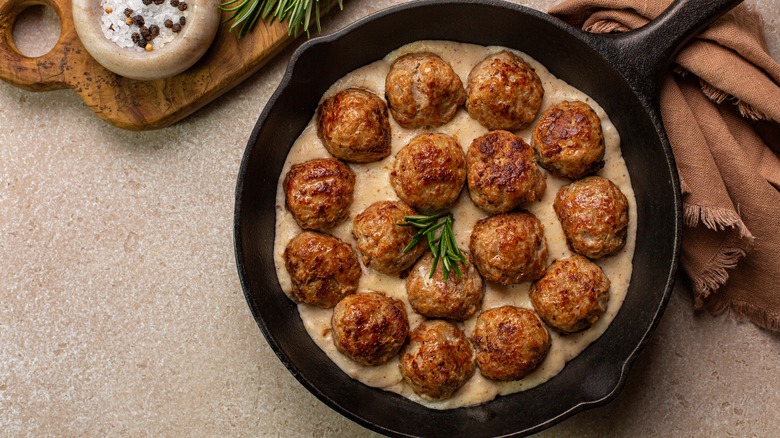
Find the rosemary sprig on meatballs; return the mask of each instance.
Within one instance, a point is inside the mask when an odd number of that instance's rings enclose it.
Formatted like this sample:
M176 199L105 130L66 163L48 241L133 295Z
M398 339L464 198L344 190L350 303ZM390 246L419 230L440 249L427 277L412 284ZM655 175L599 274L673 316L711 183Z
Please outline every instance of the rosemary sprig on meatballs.
M313 13L318 33L321 32L320 19L320 0L227 0L219 5L221 10L233 13L223 22L233 21L229 30L239 27L238 33L239 39L247 34L259 19L271 22L276 19L283 21L289 17L288 28L288 34L296 37L302 32L309 34L309 27L311 19ZM326 0L325 11L329 11L331 0ZM343 0L337 0L339 8L343 9Z
M429 276L432 278L438 264L441 259L443 274L443 280L447 280L449 272L453 270L458 276L463 277L457 262L466 263L466 259L461 252L457 244L452 227L454 220L452 214L447 212L433 215L422 215L404 216L405 222L397 224L401 226L412 226L418 228L411 242L403 249L404 254L412 249L421 240L425 238L433 255L433 261Z

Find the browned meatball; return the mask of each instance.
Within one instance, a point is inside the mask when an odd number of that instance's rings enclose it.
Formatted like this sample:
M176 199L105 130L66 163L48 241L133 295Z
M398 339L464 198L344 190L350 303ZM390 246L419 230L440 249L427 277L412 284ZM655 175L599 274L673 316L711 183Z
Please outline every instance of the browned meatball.
M473 352L469 341L463 332L452 324L441 320L423 321L412 331L409 342L401 354L400 369L405 381L409 384L415 393L425 398L434 399L442 399L450 397L455 391L465 384L475 371Z
M458 198L466 179L466 158L460 145L454 137L444 134L430 133L416 136L403 148L397 154L390 177L390 181L400 199L418 211L429 212L444 210L452 206Z
M465 100L465 91L461 80L448 63L433 53L414 53L400 56L393 64L386 78L386 98L391 112L395 120L404 128L433 127L445 124L453 118L458 108Z
M518 380L534 370L545 358L549 350L551 342L549 333L540 319L532 310L510 306L504 306L482 312L477 319L472 336L476 351L476 362L484 376L494 380L505 381Z
M417 261L406 280L406 288L409 301L414 310L425 316L433 318L444 318L462 321L468 319L480 306L484 292L484 288L482 279L474 264L470 262L469 254L464 251L463 255L467 259L466 263L458 262L458 267L462 275L458 276L454 271L450 271L446 281L444 281L442 263L438 262L434 276L430 277L433 260L433 255L429 252Z
M345 296L356 291L362 272L357 256L350 245L330 235L308 231L304 231L295 237L287 244L284 254L286 268L291 278L293 286L291 294L296 302L309 304L325 308L332 307Z
M554 209L560 221L569 246L574 251L592 259L597 259L614 254L624 247L628 228L628 200L616 185L609 180L598 176L591 176L562 187L557 194L553 204Z
M354 218L352 233L356 240L357 249L362 255L362 260L365 265L379 272L390 275L395 275L411 266L422 254L427 249L424 239L408 251L404 252L405 247L410 244L417 228L406 226L401 226L397 224L405 222L404 216L416 215L415 211L401 202L381 201L371 205Z
M504 285L508 285L535 280L544 275L548 251L545 237L543 224L531 213L523 211L514 213L497 215L482 219L476 223L471 235L469 247L475 264L484 279Z
M468 78L466 107L469 113L484 126L490 129L518 130L529 126L539 112L544 94L544 89L539 78L533 69L520 57L510 51L501 51L486 58L476 65L471 71Z
M588 104L580 101L564 101L547 110L543 115L533 131L532 140L532 145L538 154L540 165L554 174L572 179L577 179L596 172L603 167L605 147L600 118Z
M378 292L369 291L346 296L336 305L332 318L332 331L334 344L340 352L360 364L368 366L375 366L385 363L398 353L405 342L409 331L408 318L403 304L400 300L390 297Z
M334 156L349 162L364 163L381 160L390 154L390 127L387 108L383 100L373 93L365 90L354 88L349 88L326 99L319 107L317 125L319 137L328 151Z
M469 194L473 202L481 209L491 214L502 213L516 209L526 202L538 201L542 198L546 187L546 177L536 165L533 149L521 138L508 131L491 131L480 137L474 139L468 149L467 156L467 177Z
M546 324L561 333L571 333L586 329L596 322L606 310L609 296L610 281L599 266L582 256L577 255L554 262L549 266L545 275L532 285L529 293L533 307Z
M354 173L347 165L336 159L330 158L316 159L293 165L288 172L283 182L286 196L286 203L289 210L299 225L305 229L326 229L331 228L347 217L353 198L354 187L356 178Z

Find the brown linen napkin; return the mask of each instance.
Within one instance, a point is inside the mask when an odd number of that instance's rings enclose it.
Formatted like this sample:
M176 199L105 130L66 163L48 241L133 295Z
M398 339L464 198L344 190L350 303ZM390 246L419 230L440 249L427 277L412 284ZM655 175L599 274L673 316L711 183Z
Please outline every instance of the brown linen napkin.
M780 169L780 65L769 55L764 38L761 18L749 7L740 5L686 45L677 56L673 70L663 81L660 104L663 122L676 159L683 192L684 224L681 263L692 282L696 308L705 308L715 315L728 310L764 328L780 332ZM587 31L598 33L621 32L640 27L657 16L671 4L672 0L568 0L550 9L549 13Z

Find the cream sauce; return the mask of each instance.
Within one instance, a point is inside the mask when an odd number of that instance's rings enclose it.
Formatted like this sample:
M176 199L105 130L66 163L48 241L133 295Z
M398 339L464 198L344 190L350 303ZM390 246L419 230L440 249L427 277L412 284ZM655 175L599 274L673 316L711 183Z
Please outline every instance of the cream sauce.
M630 282L636 234L636 203L627 168L621 154L619 135L603 109L591 98L550 74L545 67L521 52L516 52L532 66L542 81L545 91L540 114L560 101L578 99L588 103L601 118L606 147L605 166L598 174L611 180L618 185L628 199L630 213L627 244L621 252L598 262L611 281L610 298L606 312L591 328L576 334L561 336L551 329L552 344L548 356L534 372L520 380L512 382L497 382L484 378L477 370L474 376L449 399L440 401L425 400L413 393L410 387L404 383L399 369L397 356L387 364L375 367L360 366L335 350L330 332L332 309L322 309L303 304L298 305L300 316L312 339L345 373L367 385L398 393L430 408L447 409L481 403L502 395L529 389L546 381L560 372L568 361L575 357L604 332L620 309ZM465 151L473 139L488 132L461 107L452 122L435 129L403 129L390 117L392 137L392 152L389 158L369 164L350 164L357 177L350 217L329 232L354 246L355 242L351 234L352 219L374 201L398 199L389 182L389 174L396 153L413 137L424 132L444 132L457 138ZM504 49L441 41L418 41L404 46L389 54L383 59L353 71L332 85L322 99L349 87L364 88L384 97L386 76L393 61L402 54L426 51L436 53L451 65L465 85L471 68L487 56ZM289 296L291 288L290 278L284 266L283 253L287 242L301 231L285 206L285 196L281 182L291 165L315 158L330 156L316 135L316 128L313 118L295 143L288 156L277 189L276 204L277 220L274 252L276 271L282 288ZM562 229L551 205L558 189L570 181L547 174L547 187L542 201L525 206L543 222L549 251L548 262L573 255L566 244ZM377 290L406 302L411 329L424 319L408 305L404 279L378 273L363 266L363 272L358 291ZM509 304L532 309L528 294L530 283L526 282L508 287L487 283L482 310ZM466 249L474 223L487 215L472 204L465 186L452 212L455 218L454 228L460 248ZM477 315L459 325L470 337ZM530 127L516 133L529 143L534 123Z

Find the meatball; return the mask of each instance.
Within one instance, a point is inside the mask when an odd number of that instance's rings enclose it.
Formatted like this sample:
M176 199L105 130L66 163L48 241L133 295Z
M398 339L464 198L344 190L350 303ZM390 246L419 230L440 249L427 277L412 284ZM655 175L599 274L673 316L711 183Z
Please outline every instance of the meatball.
M386 98L391 112L395 120L404 128L433 127L445 124L453 118L458 108L465 100L465 91L461 80L448 63L433 53L414 53L400 56L393 64L386 78Z
M466 263L458 262L458 267L463 277L457 275L454 271L450 271L446 281L444 280L442 263L438 262L434 275L430 276L433 260L433 256L429 251L415 264L406 280L406 286L409 302L416 312L431 318L444 318L462 321L471 317L480 306L484 292L484 287L482 279L474 264L470 262L469 253L463 252L463 256L467 259Z
M547 110L543 115L533 131L532 140L532 145L539 156L540 165L554 174L572 179L577 179L596 172L602 168L605 149L600 119L589 105L580 101L564 101Z
M508 285L535 280L543 276L545 272L548 251L545 237L543 224L531 213L524 211L487 217L477 222L471 234L469 247L475 264L484 279L504 285Z
M482 312L477 319L472 336L476 352L476 362L482 374L488 378L501 381L508 381L517 380L525 376L535 369L545 358L549 350L551 342L549 333L540 319L532 310L511 306L504 306Z
M401 202L381 201L371 205L354 218L352 234L356 240L357 249L361 253L363 264L381 273L392 275L398 274L412 265L423 253L427 247L424 238L409 250L404 252L405 248L412 242L416 229L409 226L401 226L397 224L405 222L404 216L409 216L418 214L411 208Z
M471 71L468 78L466 107L471 116L489 129L519 130L528 126L532 123L540 109L544 93L541 81L533 69L522 59L510 51L501 51L486 58L476 65Z
M516 209L526 202L538 201L542 198L546 187L546 177L536 164L533 149L523 140L509 131L491 131L480 137L474 139L468 149L467 156L467 177L469 194L473 202L480 208L490 214L503 213Z
M369 291L346 296L335 306L332 318L332 332L334 344L341 353L358 363L367 366L374 366L384 364L397 354L405 343L409 330L408 318L403 303L399 300L374 291Z
M347 217L353 198L354 187L356 178L354 173L347 165L336 159L330 158L316 159L293 165L288 172L283 182L286 196L286 206L302 229L330 229Z
M576 255L555 262L548 268L545 276L533 284L529 293L533 307L546 324L561 333L572 333L583 330L589 327L599 319L606 309L609 298L610 281L599 266L583 256Z
M357 289L362 272L357 256L350 245L330 235L309 231L304 231L289 241L285 249L284 256L286 268L291 278L293 287L291 293L294 301L326 308L331 308L346 295L354 293Z
M455 138L445 134L431 133L417 136L398 152L390 177L390 182L400 199L418 211L433 212L447 209L455 203L466 180L466 159L462 148Z
M387 108L383 100L373 93L365 90L354 88L349 88L326 99L320 106L318 110L317 128L319 137L328 151L334 156L349 162L364 163L381 160L390 154L390 127Z
M592 259L597 259L614 254L624 247L628 228L628 202L626 197L614 183L607 179L597 176L591 176L562 187L558 192L553 204L554 209L561 223L569 247L574 251Z
M465 384L475 371L473 352L469 342L463 331L452 324L441 320L432 320L420 323L411 334L409 342L401 354L400 369L404 379L411 387L416 394L429 399L442 399L450 397L456 390Z

